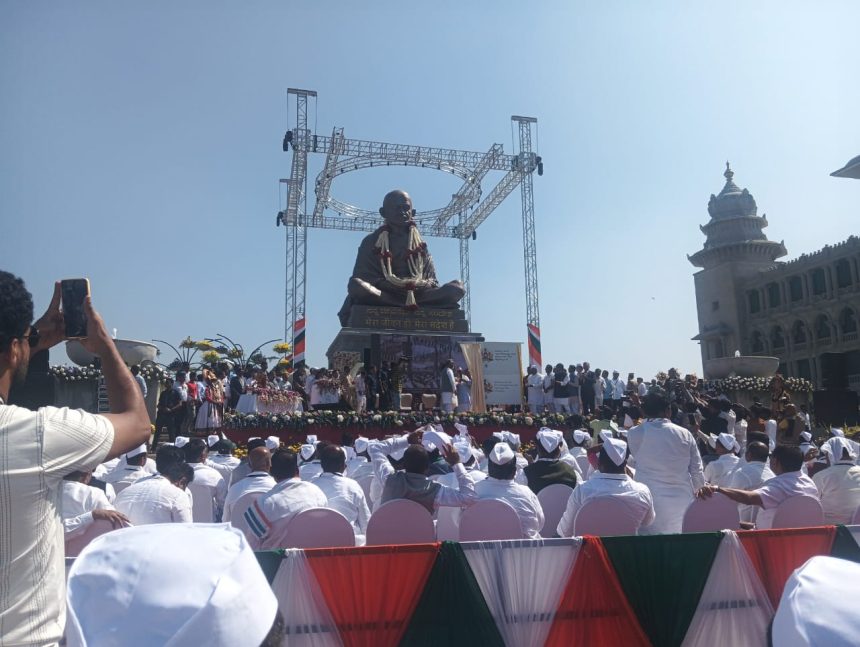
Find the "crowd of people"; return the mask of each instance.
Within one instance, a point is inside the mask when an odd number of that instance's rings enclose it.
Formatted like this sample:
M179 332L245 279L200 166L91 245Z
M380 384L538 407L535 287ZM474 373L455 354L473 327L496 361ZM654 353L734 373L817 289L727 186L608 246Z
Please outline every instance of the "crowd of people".
M0 521L4 538L0 550L5 573L0 592L0 624L4 644L37 645L60 642L65 622L63 547L100 521L117 528L86 548L69 573L69 645L97 644L134 626L137 632L122 644L156 644L165 635L181 635L188 627L218 628L227 603L247 612L248 631L226 626L217 632L230 646L280 645L283 629L276 603L250 551L283 547L285 523L303 510L322 507L338 511L352 525L355 546L364 544L370 515L388 500L409 499L440 520L444 512L450 519L481 500L501 500L514 508L524 537L573 536L578 512L593 498L613 498L639 534L680 533L686 508L695 500L719 493L737 503L743 527L769 528L776 506L799 493L821 501L826 523L848 523L860 504L858 444L838 429L815 439L807 419L776 380L772 402L747 408L671 371L663 382L620 381L617 371L605 385L602 372L573 366L573 378L561 365L552 369L552 386L529 371L529 406L567 414L563 430L541 428L532 446L510 431L498 431L480 442L459 422L451 429L430 425L384 439L344 436L338 444L309 435L297 453L283 446L277 437L249 439L246 456L235 457L236 446L219 432L201 438L175 433L149 457L150 428L140 383L123 363L101 319L87 297L88 336L82 343L100 357L112 413L98 415L52 406L33 411L7 404L11 384L25 374L31 356L64 339L58 287L47 313L33 324L32 299L20 279L0 272L0 435L9 450L0 454ZM176 403L195 403L197 419L236 394L220 387L239 378L212 372L186 377L180 374L158 414L183 411ZM556 483L571 488L565 511L555 528L547 529L538 493ZM220 572L243 586L219 589ZM182 577L183 600L167 594ZM253 604L241 597L245 585L255 587ZM134 622L136 616L162 618L161 623ZM306 375L306 382L329 378L327 372ZM194 631L175 644L195 644ZM194 546L193 556L171 548ZM537 387L543 395L540 404L531 394Z

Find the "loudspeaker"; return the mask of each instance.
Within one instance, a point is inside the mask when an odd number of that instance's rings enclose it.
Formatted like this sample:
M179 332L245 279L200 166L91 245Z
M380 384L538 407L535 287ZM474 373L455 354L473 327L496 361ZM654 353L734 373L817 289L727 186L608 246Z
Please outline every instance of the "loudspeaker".
M813 403L815 418L819 423L834 427L853 426L858 425L858 403L860 399L857 392L845 389L839 390L813 391Z

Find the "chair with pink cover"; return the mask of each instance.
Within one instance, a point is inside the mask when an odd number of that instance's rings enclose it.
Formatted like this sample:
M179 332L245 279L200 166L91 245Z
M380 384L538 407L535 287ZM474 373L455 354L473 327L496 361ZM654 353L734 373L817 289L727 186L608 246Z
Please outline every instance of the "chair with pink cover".
M682 533L707 532L726 530L736 530L740 528L740 518L738 504L721 493L716 493L709 497L701 499L694 499L687 508L682 523Z
M436 541L434 524L431 515L425 507L414 501L403 499L394 499L383 504L373 512L368 523L366 535L366 545L414 544L419 543L431 543Z
M297 514L285 522L281 520L274 522L270 531L271 536L283 536L279 548L316 548L349 547L355 546L355 536L353 527L347 519L340 512L327 508L309 508Z
M112 522L104 519L99 519L93 521L82 533L65 540L65 553L66 557L77 557L80 553L92 540L101 535L115 530ZM123 527L127 527L132 524L123 524Z
M807 495L796 495L785 500L777 506L770 528L799 528L824 525L824 516L823 509L818 499Z
M242 531L248 540L252 542L252 533L245 518L245 513L255 500L264 494L264 492L249 492L244 494L232 505L231 510L229 523L234 527Z
M543 488L537 495L543 511L545 519L544 525L540 533L542 537L547 538L555 537L558 524L566 509L568 501L574 489L565 484L557 483Z
M574 520L574 536L593 535L602 536L636 535L640 524L630 516L627 506L610 496L589 498L578 512Z
M495 499L485 499L477 502L464 511L460 520L460 542L520 539L526 538L519 517L513 507L504 501Z

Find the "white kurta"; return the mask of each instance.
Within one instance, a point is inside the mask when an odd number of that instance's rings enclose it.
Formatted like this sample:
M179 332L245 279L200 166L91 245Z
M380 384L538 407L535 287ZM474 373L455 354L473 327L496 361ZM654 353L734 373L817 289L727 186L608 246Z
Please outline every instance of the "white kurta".
M729 487L731 479L731 472L738 468L740 459L733 454L724 454L717 459L709 463L704 470L704 477L709 484Z
M705 485L701 458L693 435L685 428L674 424L665 419L650 419L630 429L628 435L628 444L631 454L636 458L636 480L647 485L652 495L656 517L653 523L641 529L640 534L664 534L681 532L683 517L687 507L694 500L694 492Z
M733 488L750 491L758 489L766 481L775 477L775 474L771 471L766 462L753 461L751 462L741 461L736 469L732 472L730 482L725 486ZM739 504L740 520L755 523L760 508L756 506Z
M83 533L93 521L93 511L97 509L113 510L114 508L110 503L102 490L76 481L63 481L62 504L62 513L64 529L66 539Z
M266 472L260 472L254 471L230 487L225 499L222 520L225 523L232 522L233 518L233 508L236 502L244 495L250 493L257 493L262 494L272 489L276 484L275 480Z
M824 521L828 524L850 524L854 514L860 504L860 467L853 465L853 461L844 461L831 466L815 474L812 479L819 492L824 513Z
M578 512L587 501L594 498L610 497L622 504L625 509L624 513L639 527L650 524L654 521L655 513L651 494L647 486L635 481L625 474L604 474L597 471L588 482L578 485L572 492L563 515L557 527L558 534L562 537L573 536L575 519Z
M756 529L770 529L777 506L790 497L801 495L807 495L819 499L819 493L812 479L798 471L783 473L767 481L759 488L755 492L761 497L763 509L759 512L756 523Z
M475 485L475 489L478 499L492 499L501 500L511 505L518 514L525 537L531 539L539 539L541 530L544 524L544 514L537 496L526 486L518 484L511 480L502 480L488 477Z

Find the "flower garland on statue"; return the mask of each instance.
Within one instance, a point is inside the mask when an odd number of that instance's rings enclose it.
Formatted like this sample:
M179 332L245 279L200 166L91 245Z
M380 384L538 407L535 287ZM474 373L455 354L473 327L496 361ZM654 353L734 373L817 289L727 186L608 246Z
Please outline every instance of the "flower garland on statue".
M722 392L735 391L768 391L771 378L761 377L748 377L734 376L727 378L709 381L708 386ZM789 392L799 393L804 392L808 393L812 392L814 388L812 383L806 379L794 377L786 377L784 383L785 390Z
M82 367L58 365L51 365L48 370L49 375L62 382L81 381L98 381L102 376L102 370L92 365ZM173 377L171 373L158 366L146 365L140 367L140 374L147 383L157 381L163 385L165 385L168 379Z
M376 253L380 258L383 275L387 282L398 288L406 290L406 297L405 308L410 309L417 309L417 303L414 293L414 289L432 287L434 281L423 278L427 253L427 245L423 242L415 222L411 219L407 224L409 228L408 247L406 254L410 276L405 278L399 277L392 272L392 256L389 238L391 228L387 225L383 226L374 248Z

